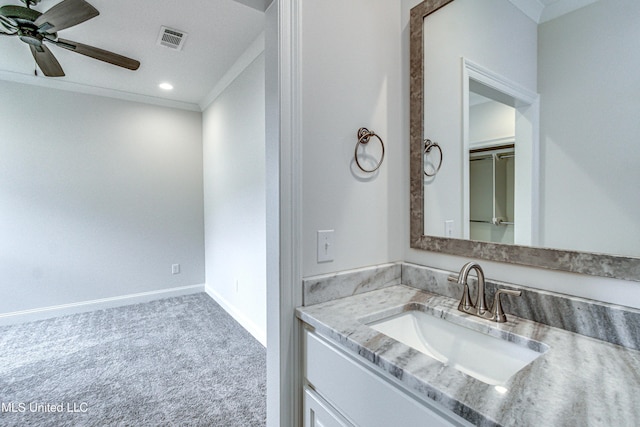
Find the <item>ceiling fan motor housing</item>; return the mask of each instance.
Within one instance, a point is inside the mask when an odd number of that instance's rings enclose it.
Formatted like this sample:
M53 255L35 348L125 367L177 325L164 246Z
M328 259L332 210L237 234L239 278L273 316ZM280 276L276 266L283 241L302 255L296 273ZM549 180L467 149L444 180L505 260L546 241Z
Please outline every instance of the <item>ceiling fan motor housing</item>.
M41 47L44 36L38 32L38 28L34 23L35 20L42 15L40 12L20 6L7 5L0 7L0 15L8 18L17 24L17 34L22 41L30 45Z
M38 47L42 46L42 41L44 37L36 32L31 30L27 28L20 28L18 31L19 38L24 42L31 45Z

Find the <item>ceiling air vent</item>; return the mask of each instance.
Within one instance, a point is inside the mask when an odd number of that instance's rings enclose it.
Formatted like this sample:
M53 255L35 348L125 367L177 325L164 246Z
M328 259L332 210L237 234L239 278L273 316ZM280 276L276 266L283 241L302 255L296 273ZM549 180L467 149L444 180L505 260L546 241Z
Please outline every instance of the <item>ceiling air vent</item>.
M181 50L187 37L187 33L177 30L162 26L160 34L158 38L157 44L175 50Z

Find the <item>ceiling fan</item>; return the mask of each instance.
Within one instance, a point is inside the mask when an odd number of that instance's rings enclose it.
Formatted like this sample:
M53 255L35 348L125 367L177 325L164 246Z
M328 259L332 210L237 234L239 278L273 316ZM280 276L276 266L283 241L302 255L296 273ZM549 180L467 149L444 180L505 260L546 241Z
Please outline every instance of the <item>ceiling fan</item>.
M7 5L0 7L0 35L17 36L28 45L37 64L46 77L61 77L66 75L55 57L45 44L46 42L71 51L118 66L132 70L136 70L141 66L139 62L130 58L95 47L57 37L57 32L76 25L93 18L99 15L99 11L84 0L64 0L43 13L34 10L30 7L37 4L42 0L21 0L26 6Z

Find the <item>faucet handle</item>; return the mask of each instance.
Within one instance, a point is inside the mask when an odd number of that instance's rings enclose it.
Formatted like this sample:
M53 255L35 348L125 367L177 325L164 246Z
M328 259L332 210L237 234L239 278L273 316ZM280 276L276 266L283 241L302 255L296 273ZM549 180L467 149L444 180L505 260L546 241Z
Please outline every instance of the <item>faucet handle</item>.
M521 296L522 292L520 291L504 289L498 289L495 294L494 299L492 310L492 319L497 322L502 323L506 322L506 316L503 310L500 297L501 294L504 294L516 296Z

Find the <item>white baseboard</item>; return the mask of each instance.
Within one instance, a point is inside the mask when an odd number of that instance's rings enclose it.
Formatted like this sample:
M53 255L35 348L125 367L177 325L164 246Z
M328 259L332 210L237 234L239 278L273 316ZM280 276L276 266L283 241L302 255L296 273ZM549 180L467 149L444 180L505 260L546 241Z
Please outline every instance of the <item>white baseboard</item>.
M209 286L205 286L205 292L227 312L257 340L264 346L266 347L266 331L259 327L250 319L231 304L217 292Z
M161 299L197 293L205 291L203 283L199 285L194 285L120 296L68 304L46 307L0 314L0 325L8 325L40 320L67 315L135 304Z

